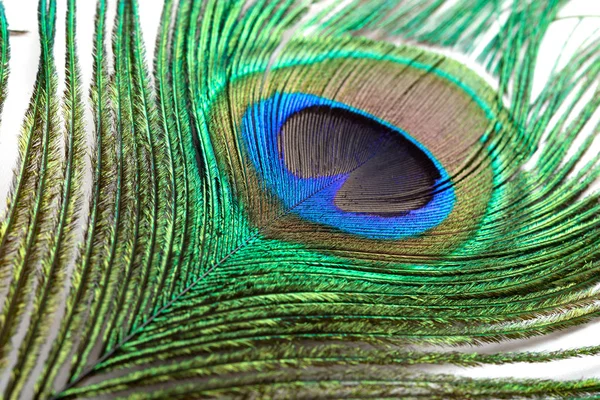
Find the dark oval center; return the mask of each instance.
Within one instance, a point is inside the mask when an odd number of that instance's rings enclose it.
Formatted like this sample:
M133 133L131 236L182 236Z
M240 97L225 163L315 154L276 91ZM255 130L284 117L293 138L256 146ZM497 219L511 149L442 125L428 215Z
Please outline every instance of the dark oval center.
M301 178L312 178L350 173L348 177L334 198L335 205L345 212L363 213L391 217L405 214L409 211L421 208L431 200L436 180L440 178L440 173L430 158L415 144L407 139L403 133L366 116L340 107L313 106L304 109L290 116L283 125L278 141L279 153L289 171Z

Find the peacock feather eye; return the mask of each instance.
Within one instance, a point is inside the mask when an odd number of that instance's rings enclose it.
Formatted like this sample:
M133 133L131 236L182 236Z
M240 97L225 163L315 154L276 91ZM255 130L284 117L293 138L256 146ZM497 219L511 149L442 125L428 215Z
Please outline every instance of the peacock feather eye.
M499 145L516 148L518 140L500 144L496 136L512 127L494 90L474 72L445 56L408 46L397 48L363 40L340 44L336 51L318 52L318 43L304 39L288 47L302 47L311 57L287 59L283 50L282 61L273 63L265 81L261 70L236 77L229 90L229 97L243 99L244 104L234 105L234 129L228 130L216 124L210 128L224 148L220 154L242 153L238 165L224 165L231 173L252 220L260 226L266 212L263 203L272 203L289 212L267 231L270 236L303 243L334 243L337 249L360 245L373 246L391 254L408 256L419 243L445 251L459 246L472 237L500 190L494 191L494 180L502 179L501 159L494 149ZM243 97L247 92L256 93L252 98Z
M242 120L242 130L250 157L269 190L293 213L309 222L326 225L343 232L373 239L398 239L417 235L440 224L449 214L455 201L448 175L439 162L420 144L400 130L365 113L316 96L295 93L275 96L247 113ZM253 126L252 114L259 112L266 117L277 113L278 119L273 127L259 118ZM260 158L268 159L268 165L260 165ZM309 197L302 195L314 191ZM284 107L283 111L274 107Z

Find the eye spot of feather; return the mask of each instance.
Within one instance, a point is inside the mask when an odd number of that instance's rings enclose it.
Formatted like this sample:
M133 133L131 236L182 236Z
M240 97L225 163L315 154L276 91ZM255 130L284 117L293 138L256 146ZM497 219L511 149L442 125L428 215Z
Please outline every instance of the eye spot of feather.
M455 199L449 176L443 167L424 146L402 130L361 110L318 96L301 93L286 93L275 95L250 107L243 118L242 129L250 159L268 190L296 215L305 220L348 233L368 238L393 240L418 235L440 224L452 211Z

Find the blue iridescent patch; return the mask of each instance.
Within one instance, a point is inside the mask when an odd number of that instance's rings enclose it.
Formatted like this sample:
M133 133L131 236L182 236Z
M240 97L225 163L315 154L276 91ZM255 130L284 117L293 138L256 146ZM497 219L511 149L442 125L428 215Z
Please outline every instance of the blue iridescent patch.
M274 95L253 105L244 113L241 126L243 141L250 159L266 189L280 199L286 209L308 221L329 226L350 234L372 239L383 239L394 240L417 236L443 222L452 211L455 201L455 194L448 174L438 160L421 144L405 132L372 115L341 103L313 95L300 93L285 93ZM306 108L315 106L324 106L345 109L378 122L413 144L428 158L438 171L435 187L439 189L433 191L431 198L424 206L407 212L402 215L386 216L360 212L347 212L337 206L334 201L336 195L351 173L306 178L298 176L288 169L282 155L279 141L283 126L290 117Z

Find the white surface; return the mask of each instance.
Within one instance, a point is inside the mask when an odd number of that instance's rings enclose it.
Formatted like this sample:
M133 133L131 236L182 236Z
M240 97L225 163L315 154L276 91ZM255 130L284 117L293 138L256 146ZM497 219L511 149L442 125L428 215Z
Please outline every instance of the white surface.
M26 107L33 88L39 55L37 31L37 0L4 0L11 29L30 31L29 33L11 37L11 70L8 89L9 95L5 105L0 128L0 207L4 208L5 200L17 154L17 139ZM519 364L479 368L435 367L426 369L432 371L447 372L474 377L519 377L572 379L594 376L600 378L600 356L579 358L542 364ZM595 322L558 333L529 340L519 340L497 345L481 346L478 350L487 352L498 351L553 350L600 344L600 322ZM578 19L565 19L554 23L543 43L534 88L537 92L543 86L559 50L578 22ZM93 23L96 2L90 0L78 1L78 46L82 71L82 79L86 94L91 80ZM162 4L160 0L140 0L141 18L148 55L152 54ZM57 68L62 81L63 73L65 0L59 0L56 48ZM600 18L590 18L581 22L569 40L567 51L571 51L595 29L600 28ZM600 1L590 0L573 1L560 15L600 15ZM109 1L109 13L108 28L112 30L112 19L115 1Z

